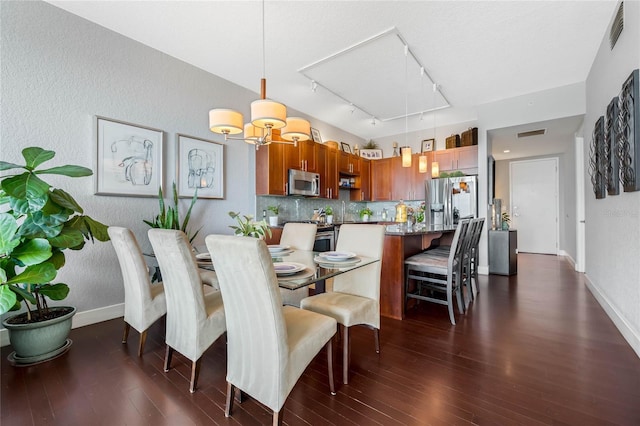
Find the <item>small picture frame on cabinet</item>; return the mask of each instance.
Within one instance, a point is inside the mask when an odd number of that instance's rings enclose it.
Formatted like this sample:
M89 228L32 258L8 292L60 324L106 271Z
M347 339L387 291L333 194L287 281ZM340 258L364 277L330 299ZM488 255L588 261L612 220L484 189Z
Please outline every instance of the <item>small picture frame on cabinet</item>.
M435 143L435 139L427 139L422 141L421 148L421 152L429 152L434 151Z
M318 129L312 128L311 127L311 132L312 140L317 143L322 143L322 141L320 133Z
M344 142L340 142L341 146L341 150L348 153L352 153L351 148L349 144Z

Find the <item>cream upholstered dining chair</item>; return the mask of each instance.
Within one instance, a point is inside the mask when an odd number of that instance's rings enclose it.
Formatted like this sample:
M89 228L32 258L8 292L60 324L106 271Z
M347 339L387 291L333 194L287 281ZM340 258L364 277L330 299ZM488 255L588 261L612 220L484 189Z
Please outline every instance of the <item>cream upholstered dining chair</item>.
M379 354L380 307L379 303L380 295L381 260L333 278L333 291L319 294L301 300L301 308L331 316L343 325L344 332L343 347L343 383L348 384L349 354L349 327L357 325L365 325L374 329L375 349ZM385 227L381 225L346 224L341 226L336 251L349 251L361 256L382 259L384 240Z
M280 240L280 244L289 246L294 249L310 251L314 249L313 248L317 231L317 225L313 223L286 223L283 228L282 234Z
M459 312L464 313L464 304L462 288L465 239L469 228L470 221L466 219L459 222L454 234L451 246L447 249L428 250L405 259L405 304L409 298L447 305L451 324L456 325L453 308L453 297L456 296ZM446 294L444 298L434 297L433 292ZM415 291L410 291L410 283L412 279L415 283ZM426 295L423 290L428 291Z
M285 223L280 240L280 245L288 246L293 249L309 251L313 250L317 229L317 225L313 223ZM282 304L300 307L300 301L309 294L309 287L303 287L295 290L281 289Z
M290 392L308 365L326 344L330 390L334 394L331 338L336 334L337 324L333 318L288 306L282 306L272 259L263 240L248 237L209 235L205 240L217 272L219 284L226 309L227 335L227 393L225 415L230 417L236 388L273 410L273 425L282 423L281 410Z
M125 292L124 319L125 324L122 344L126 344L131 326L140 333L138 356L142 356L148 328L162 316L166 314L166 304L163 283L152 284L142 252L134 235L130 229L112 226L107 229L117 256L122 274Z
M214 291L205 293L193 251L184 232L176 230L150 229L148 235L163 276L167 303L166 334L166 349L164 371L169 372L174 349L192 361L190 384L190 392L194 392L196 388L202 355L207 348L224 333L226 329L224 308L220 291Z

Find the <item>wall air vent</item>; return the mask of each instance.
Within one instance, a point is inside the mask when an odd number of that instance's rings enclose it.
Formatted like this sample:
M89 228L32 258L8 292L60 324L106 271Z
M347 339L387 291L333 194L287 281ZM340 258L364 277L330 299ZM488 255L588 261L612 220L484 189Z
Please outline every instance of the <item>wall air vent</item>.
M610 42L610 48L612 51L624 27L624 2L621 2L617 12L612 23L609 36Z
M546 127L545 129L541 129L529 131L521 132L517 134L517 137L520 138L528 137L532 136L543 135L546 133Z

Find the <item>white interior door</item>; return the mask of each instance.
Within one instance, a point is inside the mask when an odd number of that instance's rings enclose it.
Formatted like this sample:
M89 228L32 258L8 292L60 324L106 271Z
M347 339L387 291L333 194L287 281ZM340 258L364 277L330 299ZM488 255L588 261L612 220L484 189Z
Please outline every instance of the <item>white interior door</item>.
M538 160L515 161L510 163L510 176L511 226L518 231L518 252L549 254L557 254L558 242L558 158L547 158Z

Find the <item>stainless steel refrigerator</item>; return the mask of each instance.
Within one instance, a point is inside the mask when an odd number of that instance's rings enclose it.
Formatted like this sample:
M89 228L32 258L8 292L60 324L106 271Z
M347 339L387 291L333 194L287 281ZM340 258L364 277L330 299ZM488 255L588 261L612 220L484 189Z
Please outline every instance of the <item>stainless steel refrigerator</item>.
M465 176L461 177L439 178L426 180L426 198L425 202L427 213L425 219L428 225L443 226L453 226L457 224L460 219L472 218L476 218L478 210L477 203L478 194L477 181L477 176Z

